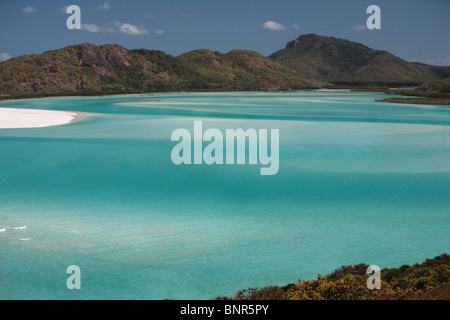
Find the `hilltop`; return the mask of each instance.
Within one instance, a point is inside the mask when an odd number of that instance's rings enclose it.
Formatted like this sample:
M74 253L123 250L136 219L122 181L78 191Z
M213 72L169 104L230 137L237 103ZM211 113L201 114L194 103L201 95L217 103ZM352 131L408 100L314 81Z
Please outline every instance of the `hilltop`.
M426 82L443 80L450 77L450 67L442 67L408 62L386 51L372 49L364 45L347 40L313 34L299 35L295 40L288 42L285 48L274 53L269 57L300 73L318 79L334 83L351 85L372 84L397 85L417 85Z
M368 290L367 285L368 276L366 272L369 265L363 264L344 266L325 276L319 274L316 280L303 280L283 286L273 286L250 288L239 291L233 296L218 296L216 300L450 300L450 256L446 253L431 259L427 259L423 262L411 266L403 265L398 268L386 268L381 270L381 290Z
M97 46L89 42L39 54L21 56L0 63L0 94L59 93L89 92L108 93L131 93L165 91L206 90L284 90L322 87L327 84L322 81L312 80L274 61L255 52L243 50L234 50L225 54L204 49L192 51L175 57L160 51L143 49L129 50L117 44Z

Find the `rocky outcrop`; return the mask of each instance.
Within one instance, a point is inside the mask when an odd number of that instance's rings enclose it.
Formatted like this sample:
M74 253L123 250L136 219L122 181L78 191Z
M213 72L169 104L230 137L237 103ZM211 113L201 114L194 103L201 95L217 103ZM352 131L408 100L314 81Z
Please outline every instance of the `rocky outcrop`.
M114 69L102 53L99 47L98 47L90 43L86 43L81 45L76 55L79 61L79 66L87 66L93 70L94 70L97 75L111 77L117 77L117 74Z
M52 63L47 63L49 64L46 64L42 66L41 65L41 69L45 70L49 72L54 73L58 72L58 66Z
M32 78L30 79L26 79L28 80L19 83L20 88L24 91L27 92L38 92L45 88L46 84L42 79L36 78Z
M127 66L130 66L131 64L128 59L128 50L123 47L119 45L104 45L102 46L101 47L101 51L106 59L107 61L116 63Z

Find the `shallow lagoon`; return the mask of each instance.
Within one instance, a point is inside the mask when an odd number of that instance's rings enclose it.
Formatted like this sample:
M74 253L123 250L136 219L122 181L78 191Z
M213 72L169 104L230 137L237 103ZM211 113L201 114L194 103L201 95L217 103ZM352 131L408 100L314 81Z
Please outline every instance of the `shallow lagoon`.
M384 94L323 91L299 91L283 93L180 93L94 97L51 98L0 102L0 107L77 111L81 117L69 125L30 129L0 129L0 229L7 228L0 235L0 299L207 299L230 294L250 286L280 285L326 274L343 265L362 263L376 264L382 268L417 263L450 250L450 107L376 103ZM175 166L169 157L175 143L170 141L172 130L179 128L193 129L193 120L202 120L204 128L280 129L280 169L276 176L260 176L260 165L205 165ZM74 264L80 266L82 274L82 290L68 290L66 268Z

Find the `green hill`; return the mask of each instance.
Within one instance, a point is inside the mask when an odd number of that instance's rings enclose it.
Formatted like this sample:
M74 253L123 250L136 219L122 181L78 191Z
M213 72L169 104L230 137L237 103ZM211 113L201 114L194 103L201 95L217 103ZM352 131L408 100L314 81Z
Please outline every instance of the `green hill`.
M312 34L298 36L295 40L288 42L285 48L270 55L271 58L302 74L325 81L341 84L372 84L395 85L415 85L430 81L437 81L450 77L450 67L442 67L408 62L386 51L374 50L364 45L346 40Z
M161 51L141 49L128 50L119 45L109 45L97 46L89 42L35 55L20 56L0 63L0 94L7 95L36 93L41 94L97 92L112 93L130 93L164 91L205 90L283 90L321 87L327 84L322 81L312 80L274 61L255 52L242 50L234 50L226 54L204 50L197 50L174 57Z
M286 67L276 62L253 51L241 50L234 50L224 54L203 49L189 52L176 57L186 65L191 66L191 77L187 77L190 86L195 89L211 89L229 88L235 90L264 90L268 91L279 90L288 90L292 88L303 88L320 87L324 85L324 82L309 79Z
M444 81L428 82L421 85L413 89L406 90L398 89L391 89L385 93L407 96L412 96L415 98L407 97L394 97L386 98L376 101L387 102L404 103L417 104L450 105L450 81L446 80Z
M450 256L446 253L431 259L426 259L423 263L411 265L403 265L398 268L386 268L381 270L381 288L377 290L368 290L367 285L368 276L366 272L369 265L365 264L360 264L352 266L344 266L325 276L319 274L317 280L300 280L296 283L289 284L285 286L271 286L245 289L230 297L222 296L215 298L219 300L450 300Z

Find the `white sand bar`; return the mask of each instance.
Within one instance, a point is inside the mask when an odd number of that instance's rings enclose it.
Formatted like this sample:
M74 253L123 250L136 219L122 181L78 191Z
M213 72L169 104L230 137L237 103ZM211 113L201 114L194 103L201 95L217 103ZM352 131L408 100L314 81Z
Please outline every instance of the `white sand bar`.
M69 123L78 115L74 112L56 111L46 110L26 109L0 108L0 129L25 128L36 128L60 125Z

